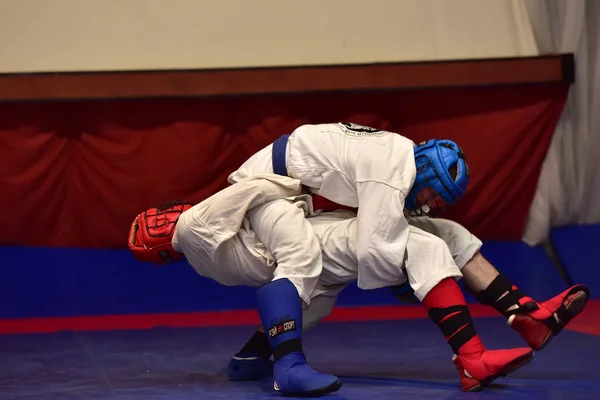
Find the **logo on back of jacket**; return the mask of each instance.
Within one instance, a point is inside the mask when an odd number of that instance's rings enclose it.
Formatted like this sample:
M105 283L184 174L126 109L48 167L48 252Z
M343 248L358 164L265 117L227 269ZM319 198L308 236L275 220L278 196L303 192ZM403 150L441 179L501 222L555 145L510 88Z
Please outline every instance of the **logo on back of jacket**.
M386 131L374 128L353 123L339 123L338 125L344 132L346 134L350 136L361 137L379 136L383 136L391 132Z

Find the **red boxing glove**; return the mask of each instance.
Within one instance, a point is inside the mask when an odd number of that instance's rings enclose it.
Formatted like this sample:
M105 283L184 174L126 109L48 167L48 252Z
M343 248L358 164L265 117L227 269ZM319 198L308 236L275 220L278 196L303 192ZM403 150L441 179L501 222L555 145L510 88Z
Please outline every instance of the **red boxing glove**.
M151 262L162 265L181 260L185 258L184 255L174 250L171 242L174 234L176 225L179 218L183 213L192 207L190 203L179 201L174 201L169 203L152 208L138 215L134 220L130 229L128 244L130 250L136 259L143 262Z

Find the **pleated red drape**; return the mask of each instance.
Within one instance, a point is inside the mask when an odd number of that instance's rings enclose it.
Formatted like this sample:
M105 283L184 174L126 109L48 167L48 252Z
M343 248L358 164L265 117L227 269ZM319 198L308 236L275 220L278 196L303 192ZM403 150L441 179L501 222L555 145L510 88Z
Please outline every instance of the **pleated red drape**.
M483 239L518 240L523 232L542 163L566 97L567 85L541 85L492 88L430 90L422 91L318 94L236 98L108 101L0 104L0 217L3 227L0 231L0 244L116 248L125 248L129 224L137 213L157 203L173 199L184 199L197 202L224 187L227 175L254 152L303 123L350 121L396 131L416 141L437 137L453 139L463 147L471 167L472 181L465 199L450 210L448 216L462 223Z

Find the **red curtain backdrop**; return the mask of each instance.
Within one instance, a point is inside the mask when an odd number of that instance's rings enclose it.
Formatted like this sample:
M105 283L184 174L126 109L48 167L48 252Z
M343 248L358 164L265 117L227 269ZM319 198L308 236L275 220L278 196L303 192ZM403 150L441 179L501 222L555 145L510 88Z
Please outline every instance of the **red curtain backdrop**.
M318 94L260 97L237 97L213 99L192 99L27 103L0 103L0 220L4 226L0 233L0 245L64 246L102 248L124 248L131 219L145 208L166 200L181 199L198 202L226 186L226 177L249 156L281 135L304 123L350 121L395 131L417 141L433 137L454 139L463 147L471 168L472 180L465 199L449 211L448 217L459 221L484 240L520 240L535 189L541 166L566 97L568 86L555 85L392 92Z

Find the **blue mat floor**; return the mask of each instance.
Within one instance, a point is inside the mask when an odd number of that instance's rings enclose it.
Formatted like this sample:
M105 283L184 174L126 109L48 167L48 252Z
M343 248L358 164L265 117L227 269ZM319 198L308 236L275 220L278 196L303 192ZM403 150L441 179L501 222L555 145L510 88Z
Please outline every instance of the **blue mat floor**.
M34 399L39 400L70 399L170 399L269 399L281 397L272 388L272 382L227 382L225 368L230 356L242 346L254 329L246 327L235 327L169 329L165 328L139 331L77 332L0 336L0 400ZM600 390L600 337L567 331L563 332L544 350L537 353L533 362L505 378L501 378L481 393L464 393L460 391L458 375L451 361L451 351L437 328L427 320L406 320L402 321L329 323L319 325L305 335L305 348L310 364L318 370L335 374L342 378L343 386L338 392L322 398L327 399L554 399L598 399ZM481 337L489 349L524 345L522 339L508 327L502 318L482 318L475 321Z

